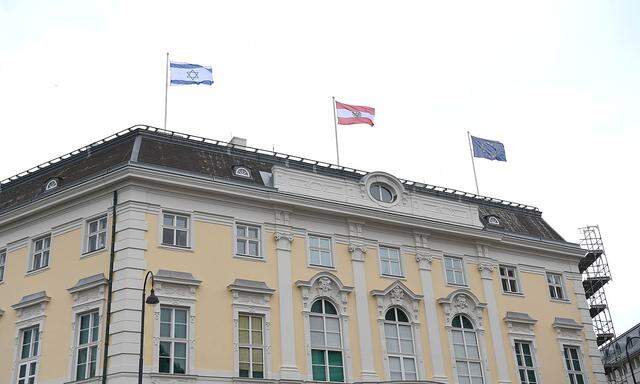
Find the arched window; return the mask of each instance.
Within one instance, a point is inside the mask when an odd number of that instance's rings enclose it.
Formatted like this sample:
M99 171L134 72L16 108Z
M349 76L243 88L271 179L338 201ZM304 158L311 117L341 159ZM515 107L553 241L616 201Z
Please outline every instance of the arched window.
M415 351L412 327L406 314L403 310L395 307L388 310L385 316L384 327L387 353L391 380L417 380Z
M344 382L344 374L340 320L335 307L331 302L325 299L318 299L313 303L309 317L312 367L313 380L319 381Z
M45 191L48 191L54 189L58 187L58 180L54 178L49 180L48 181L45 186Z
M462 315L456 315L452 321L452 333L453 343L458 379L459 384L482 384L484 383L477 336L472 323L468 318Z

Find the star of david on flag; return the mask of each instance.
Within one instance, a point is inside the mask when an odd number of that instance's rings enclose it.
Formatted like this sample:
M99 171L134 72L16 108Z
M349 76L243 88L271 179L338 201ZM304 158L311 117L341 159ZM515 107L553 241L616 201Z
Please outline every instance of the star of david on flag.
M473 149L473 157L483 158L491 160L504 161L506 162L506 154L505 149L503 143L497 141L489 140L471 136L471 138Z
M172 86L177 85L201 85L199 84L209 85L213 85L212 68L208 66L204 66L196 64L174 62L170 62L170 83Z

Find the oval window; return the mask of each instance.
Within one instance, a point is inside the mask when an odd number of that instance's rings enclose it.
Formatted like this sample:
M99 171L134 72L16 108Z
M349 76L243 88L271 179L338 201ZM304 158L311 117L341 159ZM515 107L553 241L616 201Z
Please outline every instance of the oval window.
M370 193L373 198L378 201L386 203L392 203L396 198L395 194L392 188L385 184L381 183L373 183L370 187Z
M499 219L495 216L489 216L488 219L489 224L497 226L501 225Z
M45 188L46 192L47 191L57 188L58 184L58 181L55 179L51 179L46 183Z

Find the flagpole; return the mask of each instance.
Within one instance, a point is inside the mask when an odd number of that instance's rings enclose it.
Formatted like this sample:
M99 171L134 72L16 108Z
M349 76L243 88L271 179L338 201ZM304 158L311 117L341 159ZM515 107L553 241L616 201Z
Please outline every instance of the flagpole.
M335 97L332 97L333 108L334 122L335 143L336 147L336 151L337 165L340 165L339 150L338 140L337 121L336 104Z
M476 189L478 195L480 194L478 185L478 181L476 171L475 164L472 147L471 140L470 132L468 131L467 130L468 140L469 146L471 159L474 177Z
M164 120L163 129L165 129L166 131L167 119L167 108L168 92L169 80L168 82L169 74L169 52L167 52L166 55L166 59L165 86L165 93L164 114Z

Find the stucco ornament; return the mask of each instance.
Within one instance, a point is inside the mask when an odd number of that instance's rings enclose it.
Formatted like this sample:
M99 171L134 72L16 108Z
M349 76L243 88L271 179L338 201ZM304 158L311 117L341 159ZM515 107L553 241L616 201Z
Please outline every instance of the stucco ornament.
M313 277L308 281L303 281L299 280L294 284L301 289L304 311L309 311L313 302L317 299L322 297L330 299L336 306L341 315L347 315L347 301L348 295L353 289L352 287L344 286L339 278L328 272L320 272Z
M331 290L332 284L331 280L327 277L322 277L317 281L317 285L319 292L327 293Z
M377 300L378 320L384 320L385 313L390 307L397 306L403 308L408 315L409 313L412 323L417 323L419 319L419 303L423 296L414 293L400 281L396 281L384 290L375 290L371 291L371 295Z
M454 316L459 314L463 314L470 318L478 329L483 329L483 311L486 306L486 304L479 301L479 300L469 289L458 289L447 296L447 297L436 300L444 309L446 326L451 326L451 322Z

